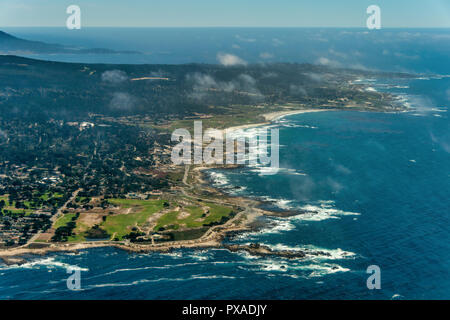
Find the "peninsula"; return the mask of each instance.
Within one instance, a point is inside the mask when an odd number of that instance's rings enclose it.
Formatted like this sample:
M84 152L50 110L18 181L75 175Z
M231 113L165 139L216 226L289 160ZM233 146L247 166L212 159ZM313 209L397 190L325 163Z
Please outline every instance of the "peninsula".
M7 56L0 57L0 257L7 263L20 263L23 256L54 251L70 251L103 246L112 246L134 252L169 251L175 248L223 247L222 240L228 233L250 230L260 215L289 215L293 212L271 212L261 209L261 203L255 200L231 196L211 187L203 171L217 167L201 165L174 165L170 158L172 146L171 133L178 128L192 130L194 121L202 120L204 128L239 129L268 124L283 115L330 110L354 110L384 112L397 112L405 110L402 102L391 94L374 91L357 79L407 77L413 75L332 68L305 64L280 64L234 66L206 65L122 65L63 63ZM228 246L229 251L243 250L258 255L278 255L293 258L322 253L277 252L255 244L250 246Z

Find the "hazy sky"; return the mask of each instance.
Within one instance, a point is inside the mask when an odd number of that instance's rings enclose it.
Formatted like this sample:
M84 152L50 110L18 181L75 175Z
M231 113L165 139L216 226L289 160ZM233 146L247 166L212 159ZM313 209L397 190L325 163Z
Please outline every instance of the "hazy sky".
M259 26L284 27L365 27L367 18L366 9L369 5L375 4L381 7L382 27L450 27L450 0L70 0L0 0L0 26L57 26L64 27L67 18L66 9L71 3L80 6L81 10L82 27L97 26L160 27L192 27L233 26L246 27Z

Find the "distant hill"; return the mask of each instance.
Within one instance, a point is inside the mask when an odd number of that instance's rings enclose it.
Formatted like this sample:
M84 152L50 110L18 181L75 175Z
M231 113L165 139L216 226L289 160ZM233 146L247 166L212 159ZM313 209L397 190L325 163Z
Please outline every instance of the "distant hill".
M358 78L408 76L403 74L385 73L345 69L335 69L325 66L305 64L276 63L272 64L251 64L243 66L230 66L199 64L167 65L139 64L97 64L53 62L0 54L0 124L3 119L16 117L69 119L73 121L78 118L84 119L90 114L100 114L110 116L128 116L143 115L155 120L175 118L181 119L187 116L230 114L235 106L267 106L293 104L308 107L324 106L334 108L353 103L352 111L360 105L362 109L385 110L392 111L389 96L383 93L367 91L360 85L355 85L350 82Z
M0 30L0 54L18 54L22 53L51 54L57 53L64 54L75 54L73 53L82 54L121 54L140 53L136 51L118 51L101 48L81 48L64 46L59 44L51 44L43 42L26 40L14 36Z

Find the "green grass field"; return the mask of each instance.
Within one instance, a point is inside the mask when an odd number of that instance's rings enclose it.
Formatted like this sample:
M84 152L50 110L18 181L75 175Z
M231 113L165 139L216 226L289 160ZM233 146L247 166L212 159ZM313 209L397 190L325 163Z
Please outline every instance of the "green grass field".
M230 215L233 211L233 209L229 207L224 206L211 203L207 203L207 205L210 209L210 213L205 219L204 223L209 224L207 223L218 222L223 218L221 217L226 217Z
M224 108L224 112L227 114L217 114L210 118L202 119L203 130L209 128L222 129L235 126L257 123L260 123L265 121L261 114L263 113L270 112L270 108L262 109L256 107L250 106L234 106L232 109L228 108ZM191 134L193 133L194 119L190 119L188 120L176 120L171 123L169 130L172 131L178 128L185 128L191 132Z
M55 222L53 226L53 228L58 229L56 228L62 227L66 225L71 221L73 220L71 219L77 215L74 213L67 213L62 216L57 220Z
M131 213L125 214L111 215L107 217L106 221L101 224L100 227L108 232L112 236L116 237L122 240L124 236L131 232L132 227L143 225L151 215L163 209L165 200L145 200L123 199L109 199L108 201L113 204L119 205L123 208L133 208L133 211L138 211Z
M33 213L35 211L32 209L27 209L19 208L21 209L15 208L15 202L9 203L9 201L8 196L4 195L5 196L0 196L0 201L3 200L5 201L5 206L3 209L3 210L7 210L12 212L13 214L20 213L24 213L25 211L25 215L29 215ZM28 201L24 201L24 204L28 207L30 207L30 203Z
M128 213L112 214L106 215L106 220L99 223L100 228L106 231L110 236L112 241L116 238L120 240L131 232L133 227L141 227L145 225L151 215L167 208L167 203L165 207L165 200L145 200L123 199L107 199L110 203L120 207L122 211L130 209ZM175 234L179 237L195 238L204 233L207 228L203 225L213 223L220 223L223 217L229 217L233 210L231 207L224 206L208 202L205 202L200 205L193 204L185 207L182 210L190 214L184 218L178 219L180 212L173 210L168 212L160 217L154 230L156 231L162 228L175 231L181 228L186 229L202 229L201 231L187 234L182 232ZM85 232L94 226L87 225L78 219L74 231L75 235L69 237L68 242L75 242L86 241ZM58 228L66 225L77 215L74 213L68 213L60 217L55 223L53 227Z
M27 207L26 209L20 208L15 208L15 202L10 203L7 195L3 195L1 196L0 197L0 201L3 200L5 201L5 205L4 210L6 210L10 211L14 214L19 213L24 213L25 211L25 215L29 215L34 213L36 211L34 210L42 209L42 203L41 205L39 200L39 204L31 201L23 201L23 204ZM47 192L36 198L40 200L46 201L54 199L59 199L63 197L63 195L59 193L53 193Z
M176 230L180 227L179 226L178 224L172 224L177 221L177 217L179 213L180 212L174 211L172 211L165 214L158 220L157 224L153 230L158 231L160 228L165 227L168 229Z
M202 207L196 206L188 206L183 209L189 213L189 217L178 219L180 212L174 211L169 212L165 214L158 220L154 230L157 231L161 228L168 230L178 230L182 225L186 228L197 228L201 227L205 224L216 223L220 222L223 217L227 217L233 212L232 208L224 206L211 203L204 203L203 205L209 209L209 213L204 217L202 217L205 213Z
M42 194L39 198L45 201L46 201L52 198L62 198L63 196L62 194L58 193L53 193L47 192L43 194Z
M122 240L124 236L130 233L132 228L136 226L142 226L152 214L156 213L164 208L164 200L145 200L123 199L108 199L109 202L123 209L127 209L131 208L133 212L126 214L107 215L107 219L98 225L111 236L111 241L113 237ZM85 235L86 231L93 227L92 225L87 225L78 219L76 222L76 227L74 230L75 235L69 237L68 242L75 242L86 241ZM65 214L56 221L53 227L56 228L66 225L75 215L75 213L68 213L70 214Z

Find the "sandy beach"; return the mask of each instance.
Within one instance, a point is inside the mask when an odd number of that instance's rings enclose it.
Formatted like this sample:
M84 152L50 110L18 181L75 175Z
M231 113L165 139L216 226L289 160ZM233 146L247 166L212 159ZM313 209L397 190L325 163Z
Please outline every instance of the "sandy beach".
M244 200L239 204L246 209L237 214L235 217L223 225L219 225L211 228L204 235L198 239L142 245L138 244L108 241L90 242L66 243L50 243L34 248L28 245L16 248L4 249L0 249L0 259L3 259L5 263L10 264L24 263L25 261L20 256L32 254L43 255L49 252L70 252L93 248L110 246L132 252L150 252L154 251L161 252L167 252L172 249L187 248L220 247L221 241L226 234L230 232L249 230L249 224L255 220L257 216L270 213L248 204ZM329 111L324 109L305 109L301 110L290 110L280 111L262 114L266 122L243 125L231 127L223 130L224 133L267 125L288 115L316 112ZM201 184L201 170L196 170L199 174L197 178ZM233 223L242 217L242 220L237 224Z
M280 119L286 116L290 115L308 113L316 112L331 111L327 109L304 109L302 110L291 110L281 111L268 113L261 115L268 121L275 121Z
M223 134L233 132L239 130L243 130L262 126L269 125L274 121L278 120L286 116L290 115L308 113L316 112L331 111L327 109L303 109L301 110L291 110L279 111L262 114L262 115L267 122L249 124L230 127L223 130Z

